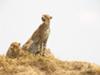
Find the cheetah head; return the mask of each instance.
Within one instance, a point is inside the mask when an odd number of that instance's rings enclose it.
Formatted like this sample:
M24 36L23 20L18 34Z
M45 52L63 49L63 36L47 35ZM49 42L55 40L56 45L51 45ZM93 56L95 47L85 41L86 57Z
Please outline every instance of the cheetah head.
M11 49L18 49L20 47L20 43L14 42L11 44Z
M53 18L52 17L48 15L44 14L42 17L42 21L46 22L44 21L51 21L49 20Z

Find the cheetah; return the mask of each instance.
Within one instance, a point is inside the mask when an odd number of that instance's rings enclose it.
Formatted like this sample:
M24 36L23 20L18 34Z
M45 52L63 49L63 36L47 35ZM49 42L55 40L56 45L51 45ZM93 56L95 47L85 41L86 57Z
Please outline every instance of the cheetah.
M22 47L24 50L28 50L34 54L38 53L42 53L43 55L43 53L46 48L47 41L50 33L50 20L53 18L51 16L44 14L46 15L41 16L43 17L41 18L43 23L39 26L37 30L34 32L30 38Z
M8 49L7 53L6 54L7 57L12 58L18 58L22 56L24 56L28 53L20 47L20 43L16 42L12 42L9 48Z
M9 47L7 52L6 55L7 57L14 58L18 55L20 48L20 43L16 42L12 42L14 43L11 43L10 47Z

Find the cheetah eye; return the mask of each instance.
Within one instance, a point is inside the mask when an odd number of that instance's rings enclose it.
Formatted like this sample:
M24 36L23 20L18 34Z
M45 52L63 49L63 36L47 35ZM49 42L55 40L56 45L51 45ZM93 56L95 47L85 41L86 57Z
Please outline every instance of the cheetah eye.
M42 21L45 21L44 17L42 17Z

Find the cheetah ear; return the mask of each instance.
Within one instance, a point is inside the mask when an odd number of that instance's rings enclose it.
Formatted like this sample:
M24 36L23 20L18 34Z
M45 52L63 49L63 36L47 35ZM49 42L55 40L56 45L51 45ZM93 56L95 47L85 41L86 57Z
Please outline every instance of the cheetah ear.
M45 18L44 17L40 18L43 20L41 21L45 21Z
M50 19L52 19L52 17L50 15Z

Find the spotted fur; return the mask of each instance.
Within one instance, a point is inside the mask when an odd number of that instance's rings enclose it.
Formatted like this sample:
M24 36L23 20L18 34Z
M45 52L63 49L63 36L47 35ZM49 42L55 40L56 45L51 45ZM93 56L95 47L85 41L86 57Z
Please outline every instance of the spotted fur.
M43 15L41 19L42 19L43 22L39 27L33 34L29 40L22 46L22 48L30 51L31 52L36 54L37 53L41 53L45 50L47 42L49 36L50 30L50 19L51 21L52 17L48 15Z
M13 58L15 58L19 55L21 48L20 47L20 43L14 42L13 42L8 49L6 56Z

